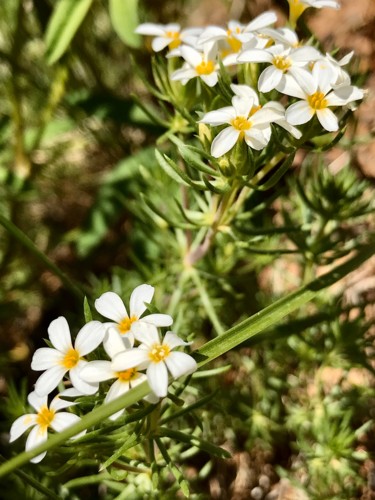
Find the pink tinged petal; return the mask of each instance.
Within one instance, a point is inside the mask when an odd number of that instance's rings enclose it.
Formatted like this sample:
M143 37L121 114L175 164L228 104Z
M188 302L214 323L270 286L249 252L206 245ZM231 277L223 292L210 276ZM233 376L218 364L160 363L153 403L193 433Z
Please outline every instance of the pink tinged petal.
M80 329L75 341L75 348L79 353L80 356L84 356L94 350L102 343L106 330L105 326L101 322L97 321L91 321Z
M37 371L41 371L46 370L61 363L64 357L63 353L55 349L51 348L40 348L35 351L32 360L31 365L31 369Z
M146 303L151 303L154 293L154 288L150 285L146 284L142 284L134 289L130 297L130 302L129 306L130 312L130 317L135 316L138 318L144 313L147 308Z
M44 406L47 406L48 399L47 395L40 396L34 391L28 395L28 402L38 413L40 409L40 408Z
M179 346L186 346L191 344L191 342L186 342L184 341L174 333L170 331L168 331L165 335L163 340L163 344L167 345L172 349Z
M143 23L136 28L135 33L143 35L156 36L160 36L164 35L165 31L164 27L162 25L151 23Z
M37 424L37 415L33 414L26 414L21 416L14 421L10 429L10 435L9 442L13 442L17 439L32 426Z
M245 27L244 31L246 32L251 31L255 31L266 27L276 22L277 21L277 17L276 13L272 11L268 11L258 16L254 19Z
M51 322L48 328L49 339L54 347L61 352L65 352L72 348L72 344L70 330L66 318L61 316Z
M147 346L150 346L156 343L160 342L159 334L157 329L155 325L148 323L145 321L141 321L134 323L134 334L136 339L141 342Z
M276 87L280 82L283 75L283 72L279 69L273 66L270 66L264 70L261 74L258 81L258 87L259 91L264 93L272 90L276 88Z
M35 384L35 391L38 395L43 396L47 395L53 391L61 381L68 370L63 366L54 366L43 373L38 379Z
M317 118L324 129L331 132L339 130L338 129L338 122L337 118L333 112L330 109L326 108L325 109L321 109L316 111Z
M221 131L214 139L211 145L211 155L216 158L220 157L226 153L231 150L236 143L240 135L240 131L235 129L231 126Z
M116 323L120 323L124 318L128 318L127 311L123 302L121 298L116 293L112 292L104 292L95 302L95 307L98 312L105 317L110 319L116 322Z
M80 376L85 382L92 383L96 383L108 380L116 377L115 372L111 368L111 362L103 360L99 360L88 362L80 371Z
M273 58L272 54L265 50L259 49L248 49L250 50L245 50L238 55L237 60L237 61L242 63L249 62L271 63L273 59Z
M103 345L104 349L108 355L111 359L117 354L125 350L133 347L134 341L134 335L129 335L130 331L124 335L120 334L117 329L113 328L109 328L107 331L103 341Z
M173 352L164 360L170 372L174 378L178 378L178 377L192 373L197 370L197 363L192 357L185 353L181 352Z
M206 113L200 121L201 123L205 123L214 126L221 125L229 122L236 117L236 113L233 106L229 106L217 110Z
M139 320L138 323L145 323L153 325L157 327L165 327L169 326L173 324L173 319L170 315L155 313L157 314L151 314L144 317Z
M58 395L51 401L50 408L51 410L58 411L62 409L64 409L74 405L78 404L78 403L70 401L65 400L60 398L60 395Z
M152 48L155 52L158 52L162 50L168 46L171 41L169 38L165 37L158 37L153 39L151 44Z
M218 80L218 76L216 72L213 72L207 75L200 75L200 77L208 87L213 87L217 84Z
M158 363L152 363L148 366L146 374L149 386L156 396L161 397L166 397L168 390L168 374L166 366L163 361Z
M56 432L61 432L67 428L70 427L82 419L80 417L72 413L64 412L59 412L61 413L56 413L51 423L51 428Z
M27 438L25 446L25 450L28 451L35 448L43 443L47 441L48 434L47 433L47 428L43 428L37 425L31 431ZM37 463L41 461L45 456L47 452L44 452L30 460L33 463Z
M194 68L200 64L202 64L201 63L203 59L203 54L200 52L189 46L184 46L182 47L181 48L181 55L188 63L188 64Z
M306 94L300 86L292 76L284 73L280 82L277 86L276 89L280 92L284 94L302 99L306 99Z
M146 363L148 364L150 361L147 350L136 348L118 354L113 358L111 365L112 370L117 371L123 371L132 368L137 367Z
M99 384L94 382L92 383L87 382L81 378L80 373L84 366L88 364L86 361L80 360L78 364L73 368L69 372L70 379L72 384L74 388L86 395L95 394L98 390Z
M293 125L298 125L303 124L307 122L311 119L315 112L309 105L306 101L300 101L295 103L288 107L286 111L286 118L289 123Z

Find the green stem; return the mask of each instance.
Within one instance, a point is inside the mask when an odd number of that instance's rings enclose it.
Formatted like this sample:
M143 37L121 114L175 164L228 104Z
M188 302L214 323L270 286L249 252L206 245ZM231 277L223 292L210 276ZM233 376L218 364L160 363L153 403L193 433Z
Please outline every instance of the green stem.
M211 321L216 331L217 335L221 335L225 332L217 316L215 309L212 304L209 296L200 278L197 270L192 269L190 275L196 286L199 292L201 299L203 305L205 309L207 314Z
M258 335L271 326L279 324L280 320L312 299L327 287L332 285L357 268L375 253L375 246L372 242L358 248L357 254L336 268L279 300L227 331L221 336L210 341L194 353L199 367L203 366L247 340ZM0 466L0 477L5 475L17 469L39 454L64 443L70 438L87 429L96 425L118 411L137 402L148 394L150 390L147 382L143 382L120 397L94 410L85 416L77 423L60 433L51 435L47 441L34 449L20 454ZM263 339L260 334L259 340Z
M36 246L29 237L12 222L1 214L0 215L0 224L22 245L26 248L53 273L61 279L64 284L81 302L85 296L84 292L62 271L41 251Z

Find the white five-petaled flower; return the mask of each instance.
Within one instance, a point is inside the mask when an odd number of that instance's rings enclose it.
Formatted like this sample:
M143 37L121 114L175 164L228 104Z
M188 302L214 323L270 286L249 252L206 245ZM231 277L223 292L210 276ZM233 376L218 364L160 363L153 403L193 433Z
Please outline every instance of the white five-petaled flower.
M215 86L218 80L218 74L219 66L216 59L217 57L217 47L215 43L210 42L203 45L203 52L201 52L192 47L185 45L181 47L180 52L181 56L186 62L181 68L172 73L171 80L175 80L180 81L184 85L193 78L201 78L207 85L211 87Z
M74 347L72 344L69 325L64 317L60 317L52 321L48 329L48 335L53 348L40 348L35 351L31 364L31 368L36 371L41 371L46 370L38 379L35 385L35 392L41 396L45 396L54 390L67 372L69 372L71 383L77 390L84 394L93 394L98 390L98 385L89 384L81 379L79 374L80 370L87 362L83 357L97 348L103 340L105 333L105 328L103 324L98 321L92 321L86 324L79 332L75 340Z
M268 144L271 134L270 123L281 119L280 110L274 109L270 106L260 107L257 99L235 95L232 99L232 106L228 106L217 110L206 113L200 121L214 126L228 124L229 126L223 129L214 139L211 146L211 155L217 158L223 155L232 149L238 140L244 139L248 146L256 150L261 150Z
M135 325L139 326L151 324L158 327L164 327L172 325L173 321L171 316L164 314L151 314L141 317L147 308L146 303L151 303L154 293L154 287L147 284L142 284L135 288L130 296L129 315L121 298L115 292L106 292L99 297L95 302L95 307L97 311L105 317L112 320L114 323L105 323L106 327L114 326L122 337L124 344L124 348L129 348L133 346L134 342L133 328ZM112 349L107 345L111 343L111 334L109 329L103 342L105 348Z
M48 434L48 429L51 428L56 432L60 432L79 421L81 418L74 414L66 412L57 412L77 403L66 401L57 396L52 401L48 407L47 396L38 396L35 392L31 392L28 397L29 404L35 409L37 413L32 413L21 416L15 420L10 429L10 443L18 438L31 427L34 427L28 436L25 447L26 452L38 446L47 440ZM47 452L44 452L31 459L31 462L36 463L40 462L45 456ZM78 434L75 438L79 437L87 431L83 431L82 433Z
M158 331L156 327L149 325L147 330L142 330L140 337L136 332L136 337L142 342L138 348L134 348L120 353L115 356L112 362L112 370L117 371L121 371L128 370L135 367L139 370L147 369L146 372L148 383L154 394L159 397L166 397L168 390L168 370L174 378L192 373L197 369L197 365L194 359L189 355L183 352L173 351L176 347L189 345L172 332L167 332L162 342L160 340Z
M310 62L315 61L322 57L320 53L315 48L306 46L304 47L292 48L290 47L286 48L282 45L278 44L265 49L253 49L245 50L237 56L237 61L242 63L247 62L259 62L271 64L261 74L258 81L258 89L262 92L268 92L277 87L285 73L289 72L294 75L301 67L305 67Z
M136 367L120 371L113 370L111 366L111 361L101 360L96 360L87 363L85 367L81 370L81 377L86 381L90 383L98 383L112 379L116 379L107 392L105 399L105 403L110 402L147 379L146 375L138 371ZM124 351L124 344L119 334L114 328L110 328L108 332L111 340L104 346L106 352L112 360L118 354ZM125 410L121 410L109 417L112 420L117 419ZM149 402L156 403L159 399L154 397L150 399L150 395L146 398Z
M279 91L302 100L290 105L286 111L286 118L289 123L293 125L298 125L307 123L315 114L324 129L328 131L338 131L338 119L329 107L343 106L352 102L363 98L363 91L357 87L348 85L338 87L332 91L331 76L330 72L322 73L319 69L314 67L312 73L306 71L300 72L292 77L287 74L277 87Z
M181 45L181 43L189 44L193 44L202 30L199 28L183 29L182 31L179 24L175 23L168 24L166 25L150 23L143 23L137 27L135 31L137 34L153 36L155 37L152 41L152 48L155 52L159 52L168 46L170 50L175 49Z

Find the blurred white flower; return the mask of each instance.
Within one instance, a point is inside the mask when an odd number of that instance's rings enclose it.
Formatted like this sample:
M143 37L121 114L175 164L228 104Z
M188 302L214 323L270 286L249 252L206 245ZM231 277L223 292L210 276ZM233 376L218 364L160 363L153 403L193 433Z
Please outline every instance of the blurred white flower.
M203 46L203 53L191 47L187 46L182 46L180 50L181 56L186 62L181 68L172 73L171 80L178 80L184 85L193 78L201 78L207 85L211 87L215 86L218 80L218 74L219 66L216 59L217 53L217 44L209 42Z
M31 431L26 441L25 449L28 451L40 445L46 441L48 437L48 429L51 428L56 432L60 432L78 422L81 419L77 415L66 412L57 413L63 409L76 404L77 403L66 401L57 396L53 399L48 407L47 395L43 396L38 396L35 392L31 392L28 397L29 404L35 409L37 413L26 414L16 419L12 425L10 431L10 443L17 439L30 428L34 427ZM45 452L31 459L31 462L36 463L40 462L45 456ZM84 431L74 437L77 438L83 435L87 431Z
M149 324L147 330L143 330L139 339L142 343L136 348L121 352L115 356L112 362L112 370L121 372L135 368L139 370L147 369L146 372L148 383L154 394L159 397L166 397L168 390L168 370L174 378L192 373L197 369L197 365L194 359L189 355L185 353L177 351L173 351L176 347L189 345L172 332L167 332L162 342L160 340L157 328ZM136 332L137 340L138 336Z
M199 28L190 28L181 30L180 24L174 23L165 25L150 23L143 23L137 27L135 31L137 34L153 36L155 37L152 41L152 48L155 52L159 52L168 46L170 50L178 48L182 43L187 44L194 44L199 35L203 30Z
M86 324L79 332L73 347L69 326L65 318L62 316L52 321L48 329L48 335L53 348L40 348L35 351L31 364L31 368L36 371L41 371L46 370L38 379L35 385L35 390L38 395L45 396L54 390L68 371L73 387L84 394L93 394L98 390L98 385L88 384L81 379L79 374L80 370L87 362L83 357L97 348L103 340L105 333L105 328L103 324L98 321L92 321Z

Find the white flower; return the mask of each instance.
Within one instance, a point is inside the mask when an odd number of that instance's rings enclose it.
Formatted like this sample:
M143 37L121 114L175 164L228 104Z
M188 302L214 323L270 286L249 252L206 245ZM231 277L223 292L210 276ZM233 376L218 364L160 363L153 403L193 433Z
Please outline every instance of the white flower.
M120 371L112 370L111 361L101 360L95 360L87 363L80 372L81 377L88 383L98 383L112 379L116 379L107 392L105 399L105 404L117 398L129 390L129 389L138 385L147 379L146 375L138 371L136 367ZM104 347L111 360L118 354L124 351L124 344L120 336L116 330L112 328L108 332L111 338L109 342ZM109 417L112 420L117 419L125 410L121 410ZM159 399L154 397L150 400L150 395L146 398L149 402L156 403Z
M38 396L35 392L31 392L28 397L29 404L35 409L37 413L32 413L24 415L16 419L12 425L10 431L10 443L18 438L31 427L35 427L31 431L27 439L25 447L26 451L33 449L46 441L48 436L48 429L51 428L56 432L60 432L79 421L80 417L71 413L65 412L56 413L60 410L76 404L76 403L63 400L58 396L53 399L49 407L47 403L47 396ZM40 462L45 457L46 451L31 459L31 462L36 463ZM75 438L79 437L87 431L83 431L82 433L78 434Z
M32 369L38 371L46 370L38 379L35 385L35 392L41 396L45 396L54 390L67 372L69 372L70 379L73 386L79 391L85 394L92 394L97 391L98 385L88 384L81 379L79 374L80 370L87 362L82 357L93 351L103 340L105 333L105 326L98 321L92 321L86 324L79 332L77 336L73 347L68 323L64 317L60 317L52 321L48 329L48 334L50 341L54 348L38 348L34 354L31 365Z
M194 44L202 29L198 28L194 28L181 30L180 24L174 23L165 25L150 23L145 23L138 26L135 31L137 33L143 35L155 36L152 42L152 47L155 52L159 52L168 46L170 50L176 49L178 47L183 43L188 44Z
M338 131L338 119L328 107L342 106L359 99L363 99L363 91L355 86L341 86L332 91L331 78L331 72L322 73L314 67L312 74L306 71L295 76L295 78L286 76L277 88L281 92L303 100L290 105L286 111L286 118L289 123L293 125L297 125L307 123L315 114L324 129L328 131Z
M320 78L329 78L330 83L333 88L350 85L351 81L349 74L345 71L342 67L349 63L354 53L353 51L348 54L338 61L334 59L331 55L327 53L326 55L314 63L314 67L315 71L322 75ZM327 73L331 76L326 77L322 74Z
M95 307L97 311L105 317L110 319L115 323L106 323L106 327L111 326L115 327L122 337L124 344L124 348L129 348L133 346L134 342L133 327L151 324L160 327L170 326L173 322L172 316L164 314L152 314L141 317L148 307L144 303L151 303L154 293L154 287L147 284L142 284L135 288L130 297L130 315L127 310L121 298L115 292L106 292L99 297L95 302ZM111 342L111 336L109 332L105 336L103 344L106 349L112 349L107 344Z
M293 75L298 72L301 67L304 67L311 62L321 58L321 54L313 47L286 48L282 45L278 44L265 49L255 49L245 50L238 56L237 61L242 63L247 62L269 63L270 64L261 74L258 81L258 89L262 92L268 92L277 87L286 72L291 72Z
M225 124L229 125L218 134L213 141L211 147L211 154L216 158L220 157L232 149L238 140L244 139L247 145L256 150L261 150L268 144L271 134L270 123L281 118L280 111L266 106L261 108L257 97L254 91L250 88L250 92L255 94L255 96L235 95L232 99L232 106L228 106L208 113L204 115L200 122L209 124L213 126L217 126Z
M134 348L120 353L114 357L111 368L115 371L121 371L130 369L136 367L140 370L146 369L148 384L156 396L161 397L166 397L168 390L168 370L175 379L183 375L189 374L193 372L197 369L197 365L194 359L189 355L185 353L172 350L177 347L189 345L172 332L168 331L161 343L157 328L151 325L146 330L142 331L141 338L136 334L137 338L142 342L138 348Z
M291 24L294 27L298 19L305 10L310 7L319 8L323 8L327 7L337 9L341 8L339 2L335 0L288 0L289 5L290 9L289 18Z
M171 80L179 80L184 86L190 79L198 77L202 79L207 85L211 87L215 86L218 80L218 73L219 67L216 60L217 50L216 44L211 42L204 44L202 53L192 47L186 46L182 46L180 50L181 55L186 62L181 69L175 71L171 76Z

